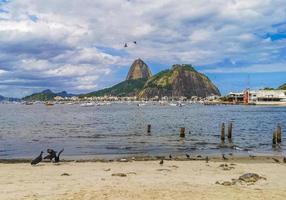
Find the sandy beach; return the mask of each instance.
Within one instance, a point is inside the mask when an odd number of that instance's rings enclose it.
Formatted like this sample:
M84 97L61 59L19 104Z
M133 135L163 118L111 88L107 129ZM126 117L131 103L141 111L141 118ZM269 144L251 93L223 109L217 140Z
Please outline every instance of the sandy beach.
M1 191L0 200L41 199L78 199L156 199L218 199L246 199L250 200L271 199L286 199L286 164L282 163L276 163L270 158L261 159L257 158L255 159L234 159L223 162L219 160L211 160L207 163L204 161L178 161L166 160L162 166L158 161L107 162L63 162L58 165L51 163L42 163L36 166L32 166L28 163L4 163L0 164L0 185ZM258 173L263 178L252 184L249 184L241 182L228 186L217 184L226 181L230 182L245 173Z

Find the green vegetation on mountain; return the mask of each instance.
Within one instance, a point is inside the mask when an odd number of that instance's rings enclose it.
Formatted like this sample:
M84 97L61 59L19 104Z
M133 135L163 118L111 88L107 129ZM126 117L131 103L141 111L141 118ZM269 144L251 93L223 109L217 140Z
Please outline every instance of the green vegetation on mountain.
M151 97L158 96L160 97L165 96L179 97L182 96L189 97L194 96L205 97L211 95L220 95L220 92L206 76L196 71L191 65L184 64L182 65L173 65L171 69L162 71L157 74L149 79L146 83L143 89L139 94L140 97L153 98Z
M99 96L97 97L104 96L116 96L120 97L129 96L136 96L139 91L143 89L145 82L146 84L147 79L137 79L133 80L127 80L120 83L109 88L104 89L94 92L79 96L82 97L88 97Z
M63 91L59 93L55 93L48 89L46 90L45 90L41 92L32 94L32 95L27 96L22 99L22 100L27 101L50 101L54 100L54 97L58 96L65 97L77 96L73 94L69 94L65 91Z
M35 93L31 95L24 97L23 100L28 101L50 101L54 99L55 96L56 98L57 94L54 93L50 90L45 90L39 93Z
M286 83L282 85L277 89L283 90L286 90Z

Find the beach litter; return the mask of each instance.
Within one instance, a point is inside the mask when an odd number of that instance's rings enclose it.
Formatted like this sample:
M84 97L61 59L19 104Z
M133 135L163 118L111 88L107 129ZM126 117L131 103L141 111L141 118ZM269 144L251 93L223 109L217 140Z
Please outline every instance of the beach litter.
M70 176L70 174L68 173L62 173L61 176Z
M242 175L237 179L232 179L232 181L224 181L222 182L216 181L215 185L216 184L217 184L225 186L229 186L234 185L238 183L243 184L252 185L258 181L261 180L266 180L266 178L258 175L259 174L253 173L246 173Z
M113 174L112 175L112 176L125 177L128 175L124 173L115 173Z

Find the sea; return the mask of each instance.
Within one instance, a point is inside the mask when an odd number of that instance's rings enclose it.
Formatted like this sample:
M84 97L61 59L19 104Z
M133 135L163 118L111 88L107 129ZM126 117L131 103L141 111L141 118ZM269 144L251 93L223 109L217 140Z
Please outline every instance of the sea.
M58 151L64 148L63 157L68 158L109 159L138 156L166 156L170 154L174 156L181 156L187 153L191 155L217 155L230 153L234 155L283 155L286 149L286 107L271 106L217 105L208 106L186 103L183 107L167 105L163 106L158 103L149 102L145 105L139 106L135 103L114 103L107 105L88 107L83 107L79 105L57 104L53 106L48 106L41 104L30 105L16 104L0 104L0 159L32 158L38 155L40 151L44 151L48 148L52 148ZM233 123L232 140L226 139L223 143L220 139L221 123L225 123L226 133L229 122ZM282 128L282 142L280 146L272 147L272 135L279 123ZM185 138L179 138L180 127L185 127ZM151 124L151 133L147 133L147 124Z

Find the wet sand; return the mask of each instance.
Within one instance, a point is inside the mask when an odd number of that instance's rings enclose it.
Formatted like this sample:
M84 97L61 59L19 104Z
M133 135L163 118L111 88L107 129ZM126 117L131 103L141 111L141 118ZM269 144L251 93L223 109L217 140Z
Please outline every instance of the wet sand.
M82 162L63 162L58 165L44 162L36 166L32 166L28 163L0 163L0 186L1 190L0 197L1 200L12 199L59 199L63 200L70 199L120 199L124 200L133 199L189 199L246 199L250 200L271 199L286 199L286 163L276 163L270 158L265 157L252 159L248 158L235 158L224 162L220 159L211 159L209 163L202 161L183 161L165 160L163 165L159 165L159 161L150 161L114 162L92 162L88 161ZM230 181L237 178L243 174L249 172L256 173L267 179L262 179L253 184L239 183L229 186L218 185L216 182ZM227 168L220 167L221 164L228 164ZM116 175L123 173L122 177Z

